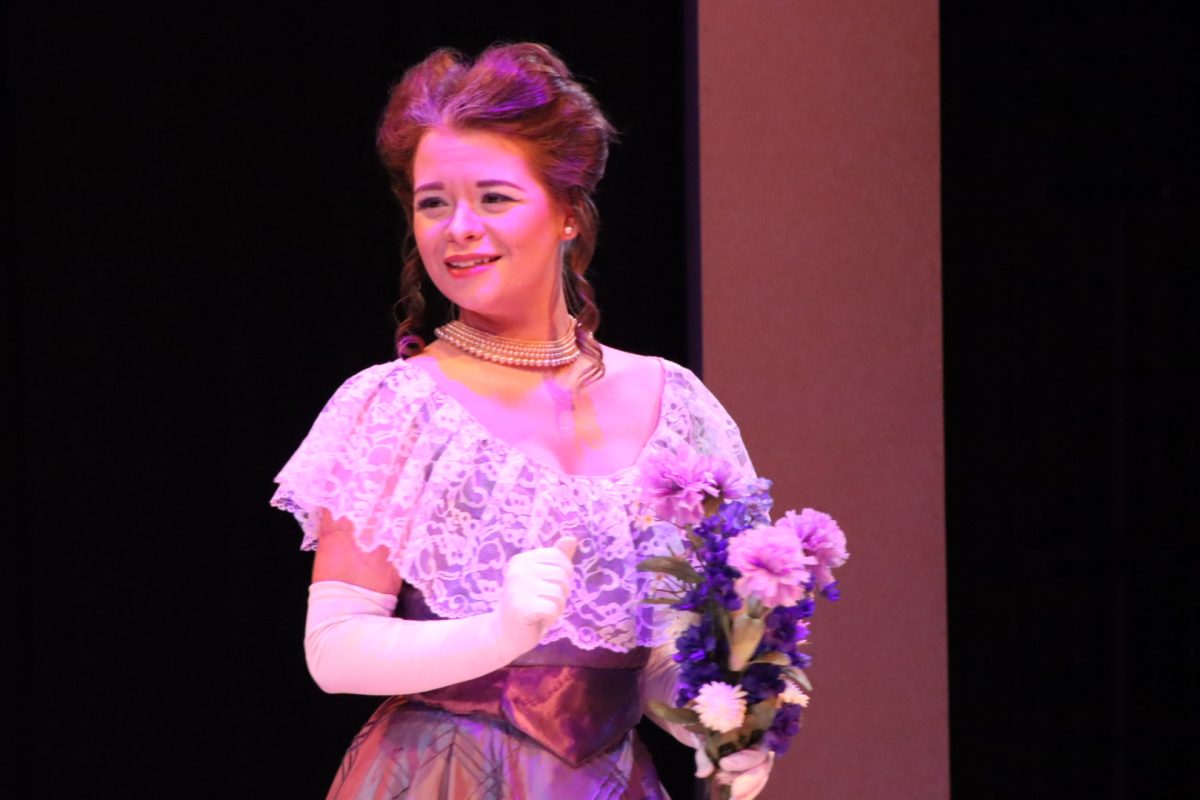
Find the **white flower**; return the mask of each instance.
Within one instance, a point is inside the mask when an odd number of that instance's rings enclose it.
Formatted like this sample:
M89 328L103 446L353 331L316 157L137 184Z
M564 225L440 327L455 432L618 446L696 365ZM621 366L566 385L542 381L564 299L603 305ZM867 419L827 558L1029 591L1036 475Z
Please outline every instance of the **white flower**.
M694 700L694 706L702 724L711 730L721 733L732 731L740 727L744 720L746 711L745 690L719 681L713 681L703 685Z
M653 526L657 521L657 517L652 509L648 507L643 507L642 511L635 516L633 522L633 527L640 532L644 532Z
M796 704L807 708L809 701L809 696L798 687L790 681L786 681L786 689L779 695L781 702Z

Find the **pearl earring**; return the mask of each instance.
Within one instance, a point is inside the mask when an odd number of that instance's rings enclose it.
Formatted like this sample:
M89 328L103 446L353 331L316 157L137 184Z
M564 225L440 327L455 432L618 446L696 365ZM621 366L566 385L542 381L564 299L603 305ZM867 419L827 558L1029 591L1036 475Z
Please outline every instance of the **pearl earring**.
M565 226L564 230L564 234L567 235L571 235L573 232L573 227L568 225L569 226Z

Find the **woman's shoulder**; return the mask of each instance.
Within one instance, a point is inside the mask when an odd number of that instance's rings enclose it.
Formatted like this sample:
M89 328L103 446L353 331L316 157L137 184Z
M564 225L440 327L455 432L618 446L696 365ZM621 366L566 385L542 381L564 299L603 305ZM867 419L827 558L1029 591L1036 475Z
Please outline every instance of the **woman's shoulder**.
M359 406L377 399L398 402L426 398L434 387L424 371L400 359L376 364L362 369L343 381L328 401L324 410Z
M355 373L341 383L325 403L313 424L305 443L321 443L321 447L333 448L348 437L358 437L366 432L409 431L427 427L431 419L437 414L436 387L422 370L400 359L370 366Z
M345 380L328 400L300 445L276 477L279 485L271 504L294 513L305 529L304 548L314 547L318 533L316 509L326 508L336 519L349 518L359 530L377 531L395 522L389 515L378 519L372 516L384 492L397 501L392 505L403 509L425 481L424 464L441 452L460 426L438 399L432 382L419 368L399 360L366 367Z
M353 374L343 382L341 389L353 390L383 384L399 386L411 385L415 383L420 383L424 371L402 358L398 358L394 360L375 364L364 368Z
M605 375L645 386L654 383L701 383L695 374L688 368L661 356L644 355L625 351L606 345L600 345L604 355Z
M604 345L605 381L610 383L613 392L627 400L637 397L644 398L648 395L659 399L662 415L666 417L724 412L719 402L692 370L667 358L631 353Z
M662 357L637 355L605 347L606 367L612 360L613 367L619 372L638 377L625 383L631 386L641 383L643 391L652 386L661 385L660 417L664 425L703 454L717 454L752 471L738 426L718 399L692 370L687 367Z
M601 345L604 360L605 376L609 378L623 380L642 380L657 379L665 367L665 360L658 357L638 354L617 349L608 345Z

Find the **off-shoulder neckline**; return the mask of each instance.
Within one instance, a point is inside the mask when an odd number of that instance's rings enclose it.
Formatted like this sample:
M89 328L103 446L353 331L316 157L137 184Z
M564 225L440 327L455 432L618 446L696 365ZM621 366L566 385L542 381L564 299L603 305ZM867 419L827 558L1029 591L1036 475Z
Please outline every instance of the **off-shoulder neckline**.
M596 474L567 472L527 453L508 440L492 431L469 409L455 397L442 389L435 378L427 371L419 366L400 359L393 363L408 373L415 374L428 388L428 396L438 401L438 405L451 407L466 425L483 438L494 443L510 455L519 459L527 465L564 482L602 482L617 483L638 470L667 429L668 407L668 394L673 384L670 378L672 362L657 356L650 356L658 362L661 372L661 382L656 423L650 434L639 450L633 462L625 466L609 472Z

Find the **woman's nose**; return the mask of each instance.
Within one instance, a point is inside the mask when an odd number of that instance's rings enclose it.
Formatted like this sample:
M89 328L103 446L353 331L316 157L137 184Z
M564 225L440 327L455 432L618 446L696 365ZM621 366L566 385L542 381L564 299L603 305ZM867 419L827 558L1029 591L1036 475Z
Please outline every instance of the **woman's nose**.
M455 209L447 229L447 238L451 241L468 241L479 238L481 234L480 220L468 203L460 203Z

